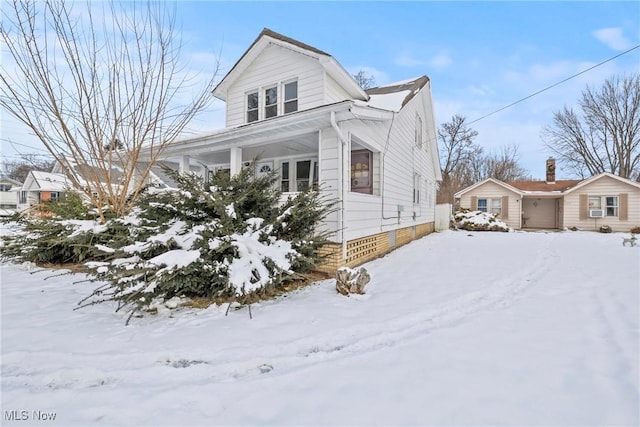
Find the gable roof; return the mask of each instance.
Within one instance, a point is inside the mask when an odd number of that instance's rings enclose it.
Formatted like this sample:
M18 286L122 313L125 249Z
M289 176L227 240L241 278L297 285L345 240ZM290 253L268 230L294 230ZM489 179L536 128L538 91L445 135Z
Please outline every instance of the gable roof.
M36 190L43 191L63 192L69 189L69 182L65 175L56 173L37 171L31 171L27 177L24 185L27 186L31 178L37 186ZM27 190L32 190L31 186L28 186Z
M584 180L561 180L551 183L544 181L519 181L506 183L496 179L490 178L472 185L455 193L454 197L457 198L466 193L471 191L489 181L522 195L533 193L555 193L568 194L576 190L592 183L607 176L620 182L640 189L640 184L610 173L605 172Z
M640 183L635 182L625 178L606 172L605 172L582 181L577 185L566 191L565 193L570 193L590 184L596 181L606 177L611 178L620 182L640 189Z
M255 40L214 89L213 94L216 98L226 101L228 89L244 71L265 48L271 44L275 44L306 55L317 60L329 75L340 84L353 99L367 100L368 96L349 73L329 54L319 49L278 33L265 27Z
M453 197L458 198L462 196L462 195L479 187L487 183L491 182L517 194L521 195L524 193L519 189L514 187L502 181L492 178L488 178L484 180L474 184L455 193Z
M581 182L581 180L558 180L551 183L544 181L522 181L508 182L507 184L525 192L563 192L575 186Z
M10 183L15 186L19 186L23 184L22 183L18 181L3 174L1 175L0 176L0 182L5 182Z

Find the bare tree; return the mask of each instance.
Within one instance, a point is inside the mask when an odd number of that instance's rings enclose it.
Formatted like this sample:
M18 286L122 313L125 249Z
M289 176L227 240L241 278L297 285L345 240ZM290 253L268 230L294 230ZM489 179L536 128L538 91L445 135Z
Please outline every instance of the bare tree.
M529 172L519 164L519 154L517 145L508 145L502 147L498 153L489 153L480 160L479 169L480 167L480 181L491 177L504 182L515 181L520 181L529 179Z
M2 163L2 169L6 176L21 182L25 182L26 178L30 171L34 170L37 171L51 171L55 163L52 159L34 154L22 154L18 160L4 160Z
M437 203L452 203L454 194L461 189L477 181L478 175L475 160L482 155L483 149L472 142L479 133L465 125L466 118L455 114L449 122L441 124L438 130L438 137L440 141L440 157L443 181L438 192Z
M584 177L604 172L609 172L627 178L640 180L640 74L635 73L627 76L615 76L607 80L599 90L588 87L583 92L579 104L581 112L577 113L566 107L554 114L553 124L545 128L543 132L546 147L554 153L558 160L580 177Z
M59 0L14 0L11 5L4 4L0 34L12 62L3 61L0 77L0 105L33 133L61 166L76 189L82 192L97 207L102 219L106 208L120 215L129 210L144 187L152 165L195 115L205 108L210 100L218 65L197 89L181 63L181 38L175 27L175 11L162 2L70 2ZM138 160L142 150L149 153L151 161L140 168Z
M360 86L362 88L366 90L372 88L376 86L375 78L372 76L368 76L364 70L361 70L357 73L352 76L355 80Z

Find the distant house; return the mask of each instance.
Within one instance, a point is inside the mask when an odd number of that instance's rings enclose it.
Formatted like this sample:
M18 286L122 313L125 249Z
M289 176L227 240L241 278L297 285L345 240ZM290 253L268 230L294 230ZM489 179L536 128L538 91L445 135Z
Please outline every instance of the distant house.
M466 188L455 194L455 199L460 207L494 213L510 227L516 229L560 229L572 227L587 230L595 230L604 225L608 225L615 231L627 231L640 225L640 184L609 173L603 173L584 180L555 180L555 160L549 159L547 166L547 181L504 182L490 178Z
M325 268L330 274L342 265L355 266L434 230L436 184L441 180L430 79L422 76L364 91L349 73L328 53L265 28L213 91L214 96L226 102L226 127L214 133L174 142L164 152L164 161L178 163L180 171L197 170L205 179L220 171L234 175L258 157L256 173L278 170L280 188L286 196L310 188L317 188L338 203L338 210L330 215L320 228L329 233L332 244L325 247L329 257Z
M18 196L22 183L4 175L0 175L0 216L10 216L17 212Z
M26 179L19 192L18 207L18 211L26 211L33 206L38 205L44 202L60 200L64 197L65 192L69 191L71 187L69 182L65 175L59 173L55 173L39 171L30 171Z

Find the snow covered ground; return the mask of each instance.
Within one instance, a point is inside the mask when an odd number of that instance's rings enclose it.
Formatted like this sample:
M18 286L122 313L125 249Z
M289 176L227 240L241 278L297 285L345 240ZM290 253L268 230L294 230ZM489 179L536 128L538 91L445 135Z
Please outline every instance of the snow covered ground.
M225 308L167 310L124 325L125 317L108 304L73 311L76 303L93 289L92 283L76 283L78 276L53 276L57 273L8 264L2 264L2 425L548 425L639 425L639 319L640 247L622 247L622 235L581 232L537 233L446 232L433 234L366 265L372 277L365 296L345 297L337 294L331 280L318 283L279 299L252 306L252 320L246 308L225 314ZM44 423L36 417L56 417Z

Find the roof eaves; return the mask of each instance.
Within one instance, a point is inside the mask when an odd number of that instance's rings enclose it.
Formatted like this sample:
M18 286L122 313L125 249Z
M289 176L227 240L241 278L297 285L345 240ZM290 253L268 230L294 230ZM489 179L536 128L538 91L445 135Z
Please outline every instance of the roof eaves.
M290 44L304 50L320 55L331 57L329 54L319 49L278 33L267 28L263 28L261 32L249 47L236 62L229 71L215 87L212 92L214 96L224 101L227 98L221 95L218 90L225 82L228 78L239 66L244 59L249 53L260 41L264 37L269 37L278 41Z

